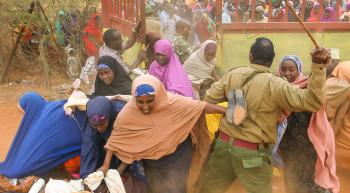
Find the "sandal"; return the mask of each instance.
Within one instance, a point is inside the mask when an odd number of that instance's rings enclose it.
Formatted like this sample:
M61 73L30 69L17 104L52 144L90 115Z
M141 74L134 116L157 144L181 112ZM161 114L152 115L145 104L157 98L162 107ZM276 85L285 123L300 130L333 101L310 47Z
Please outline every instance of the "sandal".
M242 123L245 119L247 115L247 105L245 99L244 93L241 89L237 89L234 94L235 98L235 105L233 109L233 124L236 125L241 125Z
M228 106L226 112L226 118L228 122L232 124L233 123L234 115L234 109L236 104L235 103L235 90L230 90L228 93L228 97L227 95L228 101Z

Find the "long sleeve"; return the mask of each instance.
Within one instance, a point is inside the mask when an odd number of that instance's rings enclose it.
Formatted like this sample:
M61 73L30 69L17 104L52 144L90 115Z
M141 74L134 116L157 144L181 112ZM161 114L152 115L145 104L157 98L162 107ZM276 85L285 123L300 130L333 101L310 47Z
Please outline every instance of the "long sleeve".
M214 83L208 91L207 89L206 95L204 100L207 102L214 104L215 104L226 101L225 84L230 81L228 81L230 77L228 73L226 75L217 82Z
M296 86L292 85L285 81L271 81L271 93L276 93L276 95L272 95L272 100L276 101L279 106L284 109L295 111L309 111L316 112L322 107L324 99L324 84L326 79L326 75L325 68L319 64L312 64L312 72L308 80L308 85L306 89L301 89Z

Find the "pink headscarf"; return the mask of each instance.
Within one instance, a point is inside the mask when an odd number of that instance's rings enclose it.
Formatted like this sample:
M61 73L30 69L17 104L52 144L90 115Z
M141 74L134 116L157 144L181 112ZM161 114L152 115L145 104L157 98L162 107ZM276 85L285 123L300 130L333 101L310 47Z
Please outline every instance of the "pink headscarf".
M155 53L159 53L167 56L169 61L167 65L162 66L156 61L152 62L151 67L150 65L149 73L159 79L163 84L167 91L179 94L185 96L193 98L193 93L192 86L187 74L178 59L171 45L170 41L166 40L160 40L156 42L154 47Z

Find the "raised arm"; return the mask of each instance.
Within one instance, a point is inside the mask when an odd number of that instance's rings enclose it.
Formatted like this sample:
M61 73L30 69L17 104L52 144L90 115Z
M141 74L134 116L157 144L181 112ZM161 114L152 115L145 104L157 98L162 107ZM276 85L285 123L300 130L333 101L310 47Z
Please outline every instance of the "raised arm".
M135 43L137 39L141 26L141 22L140 22L134 27L133 28L132 33L130 37L128 38L127 42L123 43L122 47L124 47L121 49L126 50L132 47Z

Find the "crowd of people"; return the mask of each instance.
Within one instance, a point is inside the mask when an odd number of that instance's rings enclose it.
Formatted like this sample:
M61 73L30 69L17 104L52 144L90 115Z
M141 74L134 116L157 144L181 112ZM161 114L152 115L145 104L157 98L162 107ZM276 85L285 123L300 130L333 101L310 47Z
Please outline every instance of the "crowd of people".
M169 12L164 9L153 11L158 2L149 1L149 13L162 13L166 21L157 28L146 28L146 46L132 64L127 64L122 57L123 52L134 44L142 26L135 25L128 40L124 43L121 32L116 29L109 29L102 33L101 16L93 14L84 30L83 39L90 58L87 62L96 73L93 92L86 94L76 88L68 100L48 101L37 93L28 92L19 99L19 109L25 114L5 161L0 164L0 192L12 191L27 192L37 176L44 177L52 170L62 165L72 178L85 178L97 171L105 173L110 169L115 169L122 175L126 192L149 192L156 193L165 192L184 193L188 192L219 193L225 192L237 178L249 193L272 193L272 172L274 167L284 170L286 191L290 193L297 192L338 193L340 188L335 165L349 170L350 131L348 121L349 114L350 74L349 62L342 62L326 48L315 48L311 54L311 75L304 75L303 61L296 55L285 56L280 63L276 74L270 71L277 50L270 39L261 37L252 42L246 64L233 68L221 77L216 73L216 54L218 45L214 35L202 40L197 37L195 26L181 16L173 15L168 3ZM143 60L146 68L136 78L131 75L141 66ZM11 184L8 179L27 177L22 184ZM198 38L199 46L195 47L189 40ZM201 9L202 4L195 4L194 9Z
M266 0L256 0L254 5L251 1L241 0L236 1L228 0L223 0L222 17L222 23L245 22L267 23L268 22L297 22L297 20L288 8L285 1L279 0L272 0L271 2ZM333 0L323 0L319 1L315 0L308 0L304 1L298 0L290 0L289 2L301 19L306 22L349 22L350 2L343 0L339 1Z

